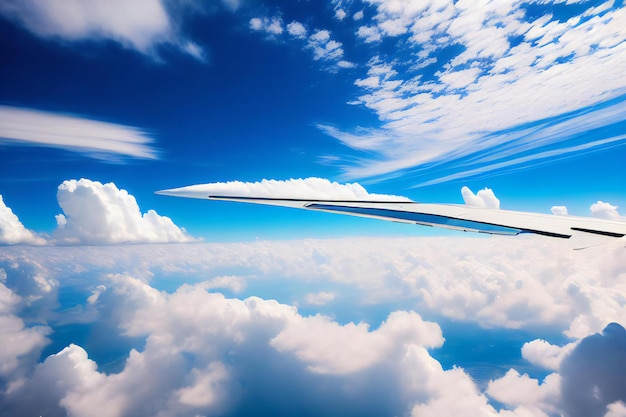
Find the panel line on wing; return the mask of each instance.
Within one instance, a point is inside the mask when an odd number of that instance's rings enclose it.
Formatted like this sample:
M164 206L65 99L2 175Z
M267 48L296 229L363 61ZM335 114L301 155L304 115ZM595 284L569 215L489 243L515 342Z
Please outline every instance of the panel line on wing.
M360 203L397 204L401 205L404 204L418 204L420 203L410 200L401 201L403 200L331 200L313 199L291 198L260 197L238 196L231 196L209 195L206 198L211 199L240 200L245 201L286 201L291 202L314 203L324 203L328 202L333 203Z
M571 230L577 231L594 234L610 237L621 238L625 236L626 236L625 234L612 232L597 230L582 228L575 227L571 227Z

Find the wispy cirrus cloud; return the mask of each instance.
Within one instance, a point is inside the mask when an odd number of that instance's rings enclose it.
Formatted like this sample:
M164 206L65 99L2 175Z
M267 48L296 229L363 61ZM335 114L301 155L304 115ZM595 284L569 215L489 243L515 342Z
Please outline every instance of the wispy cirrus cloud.
M626 121L626 84L620 74L626 63L626 45L623 34L626 12L622 5L607 2L600 5L553 2L487 2L480 5L470 2L441 2L401 3L384 0L367 1L377 11L372 19L361 21L354 35L366 44L375 44L383 40L397 43L397 54L378 53L367 63L367 73L354 82L364 93L351 103L365 106L376 113L382 125L372 128L341 129L321 125L324 131L352 148L373 153L375 157L367 156L345 170L348 177L374 177L402 170L411 170L433 162L454 162L450 170L466 176L540 159L549 150L553 156L591 150L604 146L605 141L621 142L623 138L611 129L590 140L576 135L601 127L605 128ZM452 173L438 171L423 183L438 182ZM469 165L462 158L479 152L488 156ZM575 148L585 144L590 144L588 148Z
M0 141L7 143L53 147L81 153L100 159L117 159L121 156L148 159L156 159L159 155L153 145L153 141L148 132L138 128L72 115L43 111L27 108L7 106L0 106Z
M158 57L157 49L159 45L168 44L177 47L181 52L186 53L199 60L204 61L204 52L200 46L186 39L178 30L179 23L173 12L181 7L190 7L195 2L164 2L157 0L140 0L131 2L115 1L102 2L95 0L82 1L74 0L59 2L42 2L34 0L10 0L0 3L0 14L19 24L39 37L67 42L90 40L112 40L127 48ZM237 0L224 0L225 5L231 9L236 9L239 4Z

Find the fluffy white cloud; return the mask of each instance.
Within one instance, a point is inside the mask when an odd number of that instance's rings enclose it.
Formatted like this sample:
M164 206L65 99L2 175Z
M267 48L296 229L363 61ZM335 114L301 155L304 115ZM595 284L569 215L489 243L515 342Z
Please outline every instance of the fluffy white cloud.
M560 391L561 379L558 374L549 374L541 384L537 379L532 378L525 374L521 375L515 369L511 369L501 378L496 380L490 381L486 390L489 396L514 410L512 413L504 412L503 416L517 416L521 417L530 416L539 416L558 415L560 411Z
M152 139L143 131L137 128L99 121L81 117L7 106L0 106L0 140L18 143L25 143L60 148L83 153L96 158L112 159L119 155L150 159L157 159L157 153L151 145Z
M618 401L607 406L607 410L608 410L604 417L625 417L626 415L626 404L623 403L625 402Z
M598 201L591 206L590 209L592 216L605 219L612 220L620 220L623 218L618 211L618 207L602 201Z
M50 328L44 325L33 325L32 322L40 322L39 316L50 315L50 305L56 303L47 296L54 295L55 282L44 276L45 271L33 261L12 258L0 261L0 332L2 336L2 343L0 347L0 389L4 389L11 381L16 382L27 373L40 354L41 350L49 341L46 336L50 333ZM29 325L25 321L24 316L28 316Z
M567 216L568 215L568 211L566 206L553 206L551 209L552 214L557 215L563 216Z
M302 39L306 38L307 34L307 30L305 26L301 23L296 21L293 21L287 25L287 30L290 35L295 37L298 38Z
M624 387L624 375L621 371L626 361L626 330L619 324L611 323L600 333L585 337L577 343L564 346L558 356L563 356L554 373L547 376L542 383L526 375L521 375L514 369L509 370L502 378L490 381L486 392L496 400L515 410L513 415L564 415L570 417L586 416L599 417L610 415L622 415L626 398L626 391ZM550 366L554 366L554 355L556 346L550 346L547 359ZM548 347L544 345L537 350L533 347L534 354L540 354L539 350L544 350ZM534 346L546 343L541 341Z
M303 402L311 405L309 409L320 413L339 408L357 414L363 405L380 411L407 412L412 401L438 394L437 385L423 387L421 380L463 380L467 386L474 385L467 375L457 369L448 375L427 352L425 347L439 346L443 341L440 328L434 323L424 321L415 313L396 311L378 329L371 331L363 324L340 324L324 316L303 317L292 307L256 297L238 300L207 292L200 286L184 285L172 294L160 292L133 277L118 275L110 277L108 288L96 302L97 308L112 308L116 313L114 317L127 335L148 335L144 349L131 351L121 372L108 375L97 370L97 364L89 358L84 348L72 345L46 359L29 378L5 394L6 409L15 414L41 413L45 410L52 414L117 416L128 415L192 416L199 414L229 412L234 415L245 415L246 407L262 407L272 413L282 413ZM380 378L386 386L395 385L399 392L381 389ZM281 401L288 386L291 393L288 403Z
M283 25L282 19L279 17L268 18L266 17L255 17L250 19L249 25L252 30L264 32L271 35L278 35L282 34L284 30Z
M439 347L443 342L441 331L435 323L426 323L417 313L395 312L376 330L371 332L365 323L355 324L351 323L342 326L323 316L300 318L293 320L269 343L279 351L293 352L298 358L308 364L309 369L313 372L339 374L356 372L370 367L384 359L388 359L402 354L403 345L412 345L430 347Z
M140 0L129 2L122 0L114 0L103 2L96 0L69 0L62 2L42 2L35 0L8 0L0 3L0 14L16 22L40 37L70 41L110 39L120 43L124 46L148 54L153 54L157 45L165 43L173 44L196 58L202 58L204 54L199 52L200 47L196 45L193 49L189 49L189 44L176 30L177 24L166 7L168 3L157 0ZM237 0L224 0L226 4L232 8L237 6ZM184 6L194 3L179 2Z
M105 406L110 416L129 415L192 416L200 414L248 415L252 407L261 407L273 414L293 412L293 404L304 404L318 415L340 410L343 415L452 415L555 416L574 403L561 387L572 386L585 392L589 387L575 375L582 373L598 386L607 412L619 413L621 397L609 389L612 374L602 365L597 375L583 368L600 357L620 370L620 329L612 325L602 334L575 345L561 347L537 339L523 346L522 355L532 365L557 371L542 381L513 369L492 381L484 392L462 368L445 369L427 351L445 342L439 325L423 319L440 317L497 328L552 329L569 332L580 338L604 327L608 318L623 321L624 270L622 245L573 251L546 239L464 238L355 239L177 245L151 245L89 247L9 247L0 254L6 272L5 291L0 287L0 300L6 300L4 314L24 321L20 307L29 294L45 293L34 276L52 270L70 292L82 292L84 310L90 309L94 327L107 334L108 342L123 346L129 340L141 340L116 373L99 370L88 347L72 345L26 373L15 370L33 368L45 333L33 342L20 345L28 352L8 373L7 390L1 399L8 414L41 414L45 407L51 415L91 415ZM288 303L283 291L296 285L299 289L293 300L332 290L352 321L324 315L304 316ZM385 322L375 326L360 321L358 312L368 308L389 311ZM217 286L241 291L241 300L206 291ZM29 271L24 256L34 262L29 285L20 289L21 271ZM281 302L253 296L262 287ZM172 292L158 291L157 283L179 288ZM490 403L491 398L507 407L498 412ZM16 327L18 335L31 330L24 324ZM133 270L133 276L126 274L102 275ZM19 354L8 352L8 363ZM52 380L62 381L50 388Z
M369 193L365 188L358 183L341 184L337 182L332 182L327 179L311 177L303 179L275 180L263 180L259 182L251 182L231 181L224 183L216 183L200 184L162 191L165 195L169 192L183 196L205 198L209 195L216 196L236 196L270 198L286 198L342 200L410 201L405 197L382 194Z
M623 262L624 248L620 242L573 252L565 241L531 236L480 238L374 238L207 244L130 246L121 252L115 247L81 248L46 248L40 252L32 252L33 248L7 247L6 255L23 256L27 253L48 270L89 271L132 272L146 280L162 277L181 277L208 285L228 285L223 275L238 277L242 295L254 295L259 288L271 297L279 297L267 291L268 286L280 288L281 302L302 301L307 293L332 292L345 304L396 306L401 303L426 315L471 322L485 327L534 329L538 326L547 326L570 337L582 337L602 329L608 320L621 322L626 315L621 295L626 293L626 267ZM298 296L285 291L296 283L303 286Z
M477 194L474 194L468 187L464 186L461 190L462 196L465 203L467 205L475 207L498 209L500 208L500 200L497 198L492 190L488 188L480 189Z
M523 345L521 352L523 358L533 364L549 370L558 370L563 359L566 356L576 347L577 343L571 343L564 346L563 347L551 344L542 339L536 339Z
M142 215L134 197L125 190L120 190L113 183L103 184L99 182L85 179L64 181L58 188L57 197L59 204L65 214L57 216L58 228L54 231L54 236L59 243L72 244L102 244L152 242L187 242L195 240L183 230L177 226L167 217L158 215L153 209Z
M2 195L0 195L0 245L5 244L42 244L46 242L31 231L25 228L19 219L3 201Z

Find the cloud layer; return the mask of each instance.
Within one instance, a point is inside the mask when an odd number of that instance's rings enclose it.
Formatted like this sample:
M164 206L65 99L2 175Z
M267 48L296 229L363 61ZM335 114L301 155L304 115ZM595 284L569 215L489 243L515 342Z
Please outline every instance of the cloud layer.
M534 240L486 239L367 239L216 244L127 246L122 252L118 247L11 247L0 254L0 324L9 342L3 344L0 376L2 415L133 415L142 416L249 415L254 411L280 416L306 411L326 415L403 415L578 416L618 415L626 399L621 363L626 360L624 329L618 324L605 325L611 319L623 321L626 315L620 304L624 272L623 246L574 252ZM521 346L521 354L532 367L550 370L544 378L511 367L481 386L464 368L442 366L435 353L448 337L436 322L443 316L468 325L474 322L494 328L520 327L529 332L548 328L559 329L575 336L569 344L558 346L537 338ZM387 310L379 324L299 311L292 305L307 299L313 288L333 289L334 297L322 295L331 311ZM84 323L94 335L107 334L104 340L94 339L81 346L70 339L38 364L37 354L54 335L59 323ZM122 352L118 368L110 373L101 368L107 364L91 355L105 346ZM276 295L296 281L298 290L282 301L251 295L265 287ZM230 297L208 289L231 286L232 282L247 283L241 298ZM50 309L61 292L76 294L70 305ZM157 280L174 290L158 290Z

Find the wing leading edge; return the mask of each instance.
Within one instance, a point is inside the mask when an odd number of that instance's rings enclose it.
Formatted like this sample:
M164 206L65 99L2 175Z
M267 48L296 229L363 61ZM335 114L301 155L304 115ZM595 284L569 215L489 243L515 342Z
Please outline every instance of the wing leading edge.
M591 218L511 211L505 210L481 208L464 205L435 204L421 203L410 201L325 200L290 198L275 198L228 195L212 195L195 192L191 193L183 188L159 191L158 194L201 199L241 202L295 208L386 220L390 221L497 235L509 235L532 234L564 239L577 238L591 238L603 240L623 239L626 234L626 222ZM583 243L581 247L590 246Z

